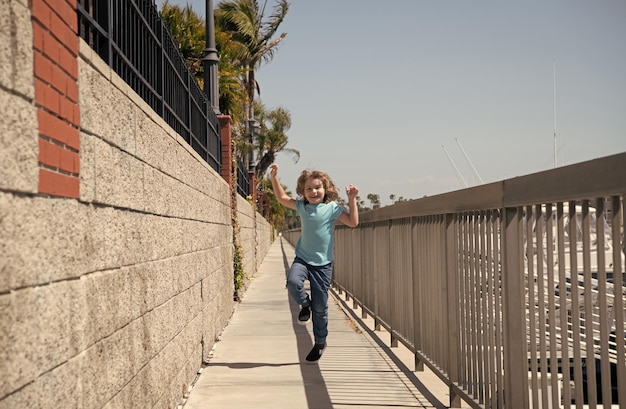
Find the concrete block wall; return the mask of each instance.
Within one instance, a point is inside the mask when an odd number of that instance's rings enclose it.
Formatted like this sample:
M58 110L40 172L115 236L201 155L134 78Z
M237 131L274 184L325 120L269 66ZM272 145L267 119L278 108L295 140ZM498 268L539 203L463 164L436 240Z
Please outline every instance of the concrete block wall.
M33 64L33 33L28 0L11 0L7 2L3 0L0 10L0 107L3 117L0 123L0 142L3 146L0 150L0 189L32 193L37 192L38 174L38 165L37 161L38 149L36 111L33 104L34 97Z
M46 128L37 112L52 113L37 98L36 84L43 86L37 74L32 0L5 0L0 8L0 130L0 370L0 408L176 408L233 311L233 254L229 185L191 150L83 41L79 41L76 62L79 115L67 119L61 111L53 116L80 131L79 143L70 146L54 140L52 144L77 156L76 167L69 171L42 156L42 139L49 142L56 128ZM271 229L264 219L256 214L244 199L237 204L246 226L244 264L258 267L271 242ZM58 183L41 176L50 171L72 181L64 189L56 190ZM50 20L62 20L51 2L45 2Z
M240 234L241 244L244 254L255 254L256 250L256 244L255 221L254 214L248 201L239 195L237 195L238 220L240 228ZM247 277L253 276L256 271L256 265L254 259L251 257L244 258L244 264L243 262L244 271Z
M238 200L238 218L240 229L240 237L244 255L244 271L245 275L244 284L245 288L249 283L249 279L255 275L269 248L274 238L274 233L270 224L257 212L255 212L248 201L240 196L237 196Z

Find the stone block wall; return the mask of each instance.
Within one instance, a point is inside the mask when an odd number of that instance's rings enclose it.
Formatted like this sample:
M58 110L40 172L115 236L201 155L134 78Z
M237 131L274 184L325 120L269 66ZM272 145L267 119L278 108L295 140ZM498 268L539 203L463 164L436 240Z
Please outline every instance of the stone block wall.
M38 149L36 111L33 104L35 90L33 76L33 32L27 0L2 1L0 9L0 107L2 114L0 125L0 142L2 147L0 151L0 189L31 193L37 192L38 174L38 165L37 161Z
M238 204L238 220L240 228L240 237L241 243L245 257L243 266L245 275L244 284L245 288L249 283L249 279L255 275L258 269L275 237L275 233L271 225L257 212L255 212L248 201L239 195L237 196Z
M42 82L35 60L45 47L36 45L39 22L32 8L46 6L43 15L58 23L69 19L57 13L66 8L49 1L5 0L0 8L0 139L0 375L0 408L176 408L233 312L233 250L229 186L82 41L77 42L77 114L69 118L66 110L55 113L39 99L38 92L56 90L59 98L65 98L54 85ZM242 198L237 204L245 229L244 259L250 275L255 273L271 242L271 228ZM79 131L79 143L66 144L54 136L65 137L68 127ZM68 156L63 151L69 152L75 167L68 170L59 158ZM65 125L59 129L44 120L51 115ZM65 178L71 182L61 190L56 189ZM53 31L41 35L57 38ZM55 173L53 181L45 175Z

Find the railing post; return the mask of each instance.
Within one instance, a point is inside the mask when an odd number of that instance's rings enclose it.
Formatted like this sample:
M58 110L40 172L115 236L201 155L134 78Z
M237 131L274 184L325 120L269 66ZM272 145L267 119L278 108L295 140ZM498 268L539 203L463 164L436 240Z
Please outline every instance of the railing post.
M618 402L626 402L626 362L625 339L620 336L615 338L616 342L617 372L618 398ZM624 218L626 214L626 196L622 196L621 200L617 195L612 198L612 224L611 222L613 243L620 243L619 242L620 235L623 235ZM616 334L622 334L626 333L624 312L626 311L623 298L615 296L614 301L613 311L615 311L615 330ZM613 244L613 266L622 266L624 247L620 248ZM623 274L614 274L614 288L624 288ZM625 245L622 238L622 246Z
M422 285L422 277L420 273L420 266L421 256L419 252L420 245L422 245L422 241L427 233L423 231L428 229L419 225L417 217L411 217L411 242L409 248L414 255L411 258L411 268L413 295L413 327L414 363L414 370L420 372L424 371L424 363L419 352L423 350L423 337L424 337L421 302L423 302L420 292Z
M457 285L457 276L458 266L457 262L458 250L457 245L458 241L456 234L453 214L449 213L445 215L445 247L444 251L445 257L445 268L447 279L446 283L447 291L447 322L446 327L448 330L447 338L448 346L448 362L449 366L447 370L450 383L449 389L450 399L450 407L455 408L461 408L461 398L456 392L454 385L458 385L460 377L459 375L460 367L459 356L458 311L457 304L459 299Z
M379 317L381 307L380 306L381 297L379 284L381 280L381 273L378 267L378 259L380 256L381 251L376 244L374 247L374 253L373 262L375 267L373 271L373 278L372 282L373 288L374 306L373 304L374 320L374 331L380 331L381 327ZM372 239L375 244L377 243L377 238L378 234L377 231L381 227L376 227L376 223L372 223Z
M350 274L353 278L355 293L358 287L359 292L353 300L353 308L355 309L360 306L357 300L360 299L362 304L364 299L363 285L362 274L357 273L357 271L361 270L361 261L360 263L362 253L360 251L361 235L360 237L361 226L356 228L350 228L351 242L352 244L350 254L351 252ZM359 249L358 254L352 249ZM360 282L358 286L356 284L357 279ZM352 242L356 240L356 245ZM357 260L359 264L357 266ZM362 310L362 316L363 314L363 308Z
M522 207L504 208L504 231L502 235L502 242L503 256L502 265L504 269L502 274L503 288L504 349L503 353L504 359L504 399L506 407L528 408L528 372L525 324L524 271L523 249Z
M389 237L387 250L387 254L389 254L387 262L387 271L390 276L392 269L392 262L391 258L392 250L392 246L396 243L392 243L392 229L393 221L389 219L388 223ZM389 330L390 336L390 347L398 347L398 340L394 333L393 320L390 319L390 326ZM389 288L388 300L394 300L393 285L390 285Z
M361 271L356 273L360 279L361 283L362 298L363 300L361 307L361 318L365 320L368 316L366 309L366 304L365 300L370 301L369 297L365 296L369 293L369 285L367 278L371 277L369 273L367 277L361 272L364 270L363 262L361 260L360 269ZM369 229L369 227L364 227L362 224L358 227L359 231L359 246L360 252L359 256L362 260L364 255L366 252L374 250L371 248L367 248L365 247L367 243L365 229Z

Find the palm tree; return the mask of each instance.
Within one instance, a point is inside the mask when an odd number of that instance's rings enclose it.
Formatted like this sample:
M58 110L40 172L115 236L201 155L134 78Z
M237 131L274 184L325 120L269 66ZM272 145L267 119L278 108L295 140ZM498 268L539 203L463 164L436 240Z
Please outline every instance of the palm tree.
M271 110L267 110L265 106L259 101L255 101L255 115L260 125L260 131L253 142L252 148L256 151L257 162L255 168L255 177L259 180L261 179L269 167L275 160L277 152L287 152L293 155L294 162L299 161L300 153L298 150L286 147L288 140L286 133L291 128L291 116L289 111L282 107Z
M215 29L216 48L220 57L218 68L219 94L219 111L232 117L235 134L241 135L245 134L245 127L250 119L254 119L254 93L260 89L255 79L255 71L263 64L271 61L279 43L285 38L286 33L281 34L278 38L273 39L280 24L284 19L288 11L289 5L286 0L279 0L272 14L264 21L266 1L261 8L256 0L229 0L218 3L215 13L216 22ZM205 23L188 3L183 9L177 5L170 5L167 0L163 5L161 11L162 18L178 46L189 68L198 81L199 85L203 88L203 70L202 61L203 53L206 48L205 40ZM251 148L245 146L246 142L239 140L238 145L242 153Z
M380 208L380 196L377 194L373 194L371 193L367 195L367 198L371 203L373 209L377 209Z
M371 210L369 208L365 206L365 204L364 200L362 200L360 196L356 195L357 208L361 211Z
M227 33L221 32L217 27L215 32L216 46L220 59L218 65L219 99L220 112L225 115L230 115L235 126L238 127L244 123L246 115L244 107L247 102L247 94L242 82L241 78L245 76L246 70L238 64L241 55L245 52L241 44L232 40L232 35Z
M266 0L261 8L256 0L225 0L218 4L215 12L216 26L220 31L229 35L232 40L241 44L246 51L239 56L239 63L246 71L246 75L243 80L247 95L246 113L248 122L254 119L254 97L255 91L260 94L258 85L255 78L255 71L264 63L270 62L273 58L278 45L282 42L287 33L283 33L274 39L279 26L288 12L289 4L286 0L279 0L272 13L265 21L264 17Z

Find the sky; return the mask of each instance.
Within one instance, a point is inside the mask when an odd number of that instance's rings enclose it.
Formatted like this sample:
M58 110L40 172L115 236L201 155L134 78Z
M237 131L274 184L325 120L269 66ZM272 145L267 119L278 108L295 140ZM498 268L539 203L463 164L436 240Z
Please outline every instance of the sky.
M261 91L260 98L267 108L285 107L292 115L288 146L302 153L296 164L291 154L278 154L279 180L295 195L295 181L303 169L318 169L328 172L345 200L344 185L353 184L359 188L359 195L369 207L368 194L378 194L383 205L391 204L390 196L415 199L551 169L556 167L626 152L626 0L530 0L517 2L429 0L291 0L288 14L277 32L287 34L271 62L260 67L256 74ZM169 0L171 4L189 5L204 18L205 0ZM267 15L277 3L267 0Z

